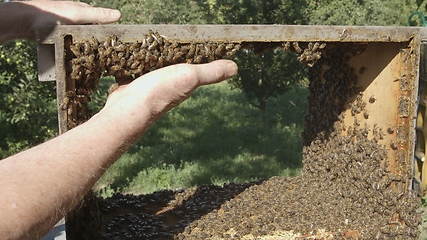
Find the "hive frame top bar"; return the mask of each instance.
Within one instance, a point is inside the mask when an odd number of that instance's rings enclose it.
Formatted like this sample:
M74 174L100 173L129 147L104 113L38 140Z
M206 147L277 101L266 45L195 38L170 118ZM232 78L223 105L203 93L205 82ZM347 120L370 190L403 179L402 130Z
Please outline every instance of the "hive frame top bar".
M51 44L55 43L55 38L59 36L72 35L75 40L95 38L103 38L109 35L115 35L125 42L131 42L136 41L150 30L157 32L170 39L176 39L182 42L202 41L235 42L270 42L293 41L314 41L337 42L405 42L418 35L422 39L427 38L427 29L418 27L380 26L335 26L313 25L175 25L171 24L153 25L115 25L73 25L43 26L38 29L36 35L36 39L39 44Z

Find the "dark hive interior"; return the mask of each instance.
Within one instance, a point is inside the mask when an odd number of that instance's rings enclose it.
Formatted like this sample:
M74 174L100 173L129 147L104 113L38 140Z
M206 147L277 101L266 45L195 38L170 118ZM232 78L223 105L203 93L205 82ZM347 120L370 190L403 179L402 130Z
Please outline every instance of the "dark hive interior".
M330 43L306 42L260 43L183 43L166 39L159 33L149 32L136 43L122 43L115 35L102 40L94 39L73 43L68 50L68 71L75 84L75 90L67 93L61 107L68 115L68 125L70 129L90 117L87 105L91 93L96 87L101 74L115 76L117 84L125 83L153 69L177 63L201 63L233 55L237 50L249 48L260 51L266 48L279 47L296 52L299 60L306 63L309 69L309 108L305 120L305 129L302 135L304 147L303 154L304 169L300 176L293 178L273 177L265 180L243 184L229 184L222 187L211 185L191 188L179 191L162 191L146 195L129 195L117 194L110 198L101 199L89 194L82 205L69 215L67 225L67 239L286 239L416 239L419 234L418 227L422 217L417 213L418 205L415 194L409 190L411 175L410 163L402 164L398 171L391 171L388 159L391 151L397 151L399 147L396 142L383 141L388 135L397 134L398 130L392 127L385 128L366 122L372 112L367 110L378 101L375 96L364 97L364 90L359 83L359 77L365 73L365 67L355 68L348 62L364 53L369 43ZM399 112L405 118L405 108Z

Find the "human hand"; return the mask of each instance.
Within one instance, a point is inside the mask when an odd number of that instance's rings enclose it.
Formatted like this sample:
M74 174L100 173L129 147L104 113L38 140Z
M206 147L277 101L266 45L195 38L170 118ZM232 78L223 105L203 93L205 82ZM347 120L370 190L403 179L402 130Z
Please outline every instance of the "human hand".
M64 1L37 0L29 1L9 2L0 5L0 44L16 38L24 38L30 40L35 40L35 29L40 26L47 25L76 24L105 24L118 21L121 17L120 11L111 9L94 7L82 2Z
M131 134L123 138L129 138L133 140L139 137L152 122L159 118L162 114L171 109L190 97L193 91L200 86L216 83L231 77L236 74L238 68L236 64L229 60L218 60L210 63L197 65L185 64L174 65L157 70L144 75L130 83L119 86L109 97L105 106L98 115L106 115L110 122L120 123L121 128L120 132Z
M86 3L81 2L67 1L33 0L25 3L34 7L40 11L35 11L35 26L48 25L71 24L91 24L95 23L104 24L115 22L119 20L121 16L120 11L112 9L96 7L93 7Z

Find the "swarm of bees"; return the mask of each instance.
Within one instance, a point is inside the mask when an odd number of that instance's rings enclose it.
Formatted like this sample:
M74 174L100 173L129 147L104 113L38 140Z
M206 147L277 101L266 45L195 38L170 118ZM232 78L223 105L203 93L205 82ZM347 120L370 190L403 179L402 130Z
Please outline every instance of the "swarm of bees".
M407 178L389 173L386 159L389 150L397 150L399 146L396 142L381 144L385 133L392 134L398 131L390 127L385 131L377 126L362 125L360 119L369 119L369 113L366 109L367 104L375 104L377 99L372 95L366 103L363 99L363 93L358 84L358 77L355 70L347 63L349 59L364 52L366 44L349 43L331 44L316 42L285 42L280 45L285 50L297 52L299 60L309 66L309 106L302 135L304 168L301 176L290 179L275 177L268 180L244 184L233 184L222 187L210 186L189 189L182 191L163 191L148 195L135 196L118 194L100 202L104 230L102 239L164 238L169 239L237 238L269 236L281 231L291 229L296 232L311 233L324 229L338 238L347 236L348 232L355 231L356 237L364 239L409 239L418 237L418 226L421 220L416 211L418 204L410 191L396 195L393 189L405 189ZM150 31L137 43L124 43L112 35L101 41L96 39L75 43L70 46L69 74L75 82L76 89L66 93L66 97L60 107L70 115L75 115L70 126L74 126L84 120L90 114L86 107L92 93L96 87L100 76L105 75L114 76L119 84L129 81L152 70L177 63L203 63L220 58L233 56L238 50L252 46L244 43L182 43L168 38L158 33ZM351 126L344 125L344 113L348 107L354 120ZM358 73L363 74L365 70L358 69Z
M179 63L203 63L217 59L223 58L226 56L230 57L241 48L241 44L220 42L212 43L208 42L204 43L182 43L176 40L170 40L157 32L149 31L149 33L141 38L142 40L131 43L125 43L119 40L117 36L109 36L102 42L94 38L88 41L78 42L71 45L70 49L74 56L71 61L71 78L77 80L88 76L99 77L101 73L106 76L122 77L129 76L137 77L146 73L152 70ZM92 83L88 83L87 87L92 87Z
M230 58L238 51L243 48L256 48L261 51L279 46L278 44L260 43L255 44L219 42L181 42L177 40L169 39L157 32L151 31L142 36L140 41L132 42L123 42L116 36L107 36L103 41L95 38L70 44L68 57L69 59L67 68L71 80L75 81L75 91L67 91L60 108L68 111L68 128L70 129L84 122L91 116L91 111L87 108L90 97L97 87L101 76L114 76L117 83L110 89L110 93L119 85L128 82L150 71L174 64L183 63L199 64L223 58ZM281 45L286 50L290 50L295 52L299 55L298 59L311 67L320 59L322 50L326 47L325 43L314 42L305 43L300 47L298 42L286 42Z
M230 43L220 42L212 43L208 42L204 43L182 43L176 40L170 40L157 32L149 31L148 34L142 36L140 41L129 43L124 43L116 36L108 36L103 41L93 38L89 40L73 43L69 48L68 72L71 79L75 81L75 91L68 91L61 104L60 109L68 111L68 129L72 128L87 120L91 115L87 104L90 100L90 95L96 88L99 82L100 76L114 76L118 84L126 83L152 70L179 63L205 63L217 59L233 56L242 46L238 43Z
M299 55L297 58L299 61L304 63L309 67L313 67L321 57L321 51L326 47L326 43L312 42L308 42L306 47L302 48L298 42L286 42L283 44L284 50L289 50L292 48Z

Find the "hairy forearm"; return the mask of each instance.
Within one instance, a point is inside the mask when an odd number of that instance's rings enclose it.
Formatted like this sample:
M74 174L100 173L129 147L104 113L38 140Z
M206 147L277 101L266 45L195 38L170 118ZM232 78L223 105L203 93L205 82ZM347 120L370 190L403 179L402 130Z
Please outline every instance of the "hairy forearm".
M134 139L132 129L119 129L120 125L113 122L116 117L104 117L94 116L90 121L58 137L36 147L16 155L0 161L0 186L2 194L0 201L0 211L2 215L0 222L0 236L12 239L38 239L46 232L60 219L70 211L88 192L96 181L112 163L114 163L131 143L128 139Z
M43 144L8 158L0 162L0 191L3 195L0 199L0 235L2 239L38 239L56 222L70 211L87 193L96 181L110 165L114 163L131 144L144 133L148 126L165 112L187 99L196 88L200 86L216 83L231 77L237 73L237 64L227 60L220 60L208 64L196 65L181 64L171 66L146 74L132 82L121 86L110 95L104 108L87 122Z

